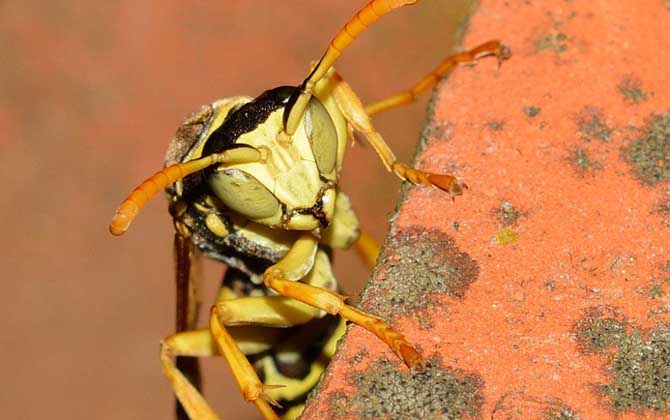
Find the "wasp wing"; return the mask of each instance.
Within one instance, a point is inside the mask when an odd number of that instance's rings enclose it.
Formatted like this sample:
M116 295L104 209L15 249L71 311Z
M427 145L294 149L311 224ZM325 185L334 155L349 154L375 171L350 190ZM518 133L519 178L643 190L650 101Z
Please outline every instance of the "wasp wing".
M189 239L176 232L174 236L174 249L176 292L176 332L190 331L196 328L200 302L198 294L199 262L197 251ZM176 366L198 390L201 385L201 377L198 360L194 357L177 357ZM179 402L176 400L176 420L189 420L189 417Z

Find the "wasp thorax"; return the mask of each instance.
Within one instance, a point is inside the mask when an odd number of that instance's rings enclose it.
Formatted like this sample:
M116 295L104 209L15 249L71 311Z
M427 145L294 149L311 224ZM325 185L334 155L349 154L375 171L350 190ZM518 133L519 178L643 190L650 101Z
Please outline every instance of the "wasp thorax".
M212 136L220 139L228 136L228 147L246 145L263 150L266 157L263 161L231 165L222 165L207 178L213 192L226 206L256 222L284 229L307 230L326 227L332 218L335 205L337 173L338 133L326 108L315 98L311 99L302 122L289 141L282 140L283 124L282 118L290 91L282 87L266 92L233 113L243 113L247 120L256 118L255 124L232 139L229 133L222 133L223 130L243 131L230 122L235 122L237 117L232 114ZM264 113L261 119L255 112Z

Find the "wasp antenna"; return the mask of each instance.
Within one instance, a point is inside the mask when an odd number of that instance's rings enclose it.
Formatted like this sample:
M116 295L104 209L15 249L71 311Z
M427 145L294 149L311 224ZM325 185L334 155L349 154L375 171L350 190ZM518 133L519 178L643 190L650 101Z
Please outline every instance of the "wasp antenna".
M261 160L264 154L252 147L241 147L220 152L186 162L174 164L160 170L137 186L119 206L109 226L110 233L118 237L127 231L130 225L144 205L159 192L171 184L189 175L200 171L217 163L232 164L253 162Z
M381 17L395 9L407 5L414 4L418 0L372 0L355 14L340 30L331 41L323 56L301 85L297 92L297 97L284 119L284 132L289 136L293 135L303 116L312 94L314 86L326 73L343 52L360 34Z
M407 5L414 4L418 0L373 0L360 10L345 24L331 41L321 60L309 75L305 82L311 81L315 83L320 80L348 46L364 31L373 23L386 14L397 8Z
M176 181L201 170L213 164L212 155L203 158L183 163L179 163L171 165L157 172L137 186L120 205L115 214L109 227L111 233L116 236L122 235L126 231L141 209L148 201L160 191Z

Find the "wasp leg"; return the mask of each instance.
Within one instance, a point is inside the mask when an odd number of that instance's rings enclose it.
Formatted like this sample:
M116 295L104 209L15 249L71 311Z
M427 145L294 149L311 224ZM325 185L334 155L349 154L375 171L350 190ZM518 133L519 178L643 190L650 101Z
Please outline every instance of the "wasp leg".
M333 69L329 74L329 81L332 88L332 94L334 99L348 123L357 131L363 134L381 159L387 170L394 173L400 178L414 184L433 185L449 193L452 198L463 193L463 189L468 187L460 182L452 175L446 174L436 174L418 170L398 161L393 152L373 126L371 121L360 100L350 87Z
M279 420L270 405L280 405L265 392L279 385L266 385L261 382L256 372L228 330L224 326L218 315L217 307L215 305L210 312L210 331L220 351L226 359L231 370L246 400L255 404L265 420Z
M293 402L305 396L316 384L335 350L336 342L345 331L345 323L340 319L339 323L331 317L324 318L326 312L290 298L281 296L247 297L236 299L233 290L227 285L222 288L219 296L222 300L216 304L221 320L225 320L225 325L260 324L275 327L273 331L309 322L308 326L290 331L283 330L289 335L282 335L281 341L271 349L270 353L255 361L253 367L266 384L281 384L282 388L266 389L266 395L277 401L287 401L289 408L281 418L285 420L295 419L301 410L297 409ZM328 255L323 249L318 249L315 255L313 267L302 281L313 285L332 289L336 287L336 281L332 272ZM308 365L300 365L308 353L307 360L311 360ZM324 344L318 345L324 337L329 337ZM242 348L242 353L248 353Z
M296 281L303 278L312 267L313 257L318 245L318 240L311 235L305 234L299 238L283 259L267 269L264 273L264 281L266 286L276 291L281 295L290 297L325 311L333 315L337 314L365 328L375 334L383 341L410 367L414 367L421 361L421 357L403 336L388 325L382 319L366 313L344 303L344 297L332 291Z
M366 106L365 111L369 116L413 102L419 95L437 83L440 79L448 74L458 65L474 64L478 60L484 57L493 55L497 58L499 65L511 55L509 48L497 40L492 40L478 46L468 51L463 52L450 56L445 59L433 70L424 77L408 90Z
M246 297L237 299L220 301L216 303L214 307L222 323L227 326L236 325L256 325L278 327L290 327L306 323L312 319L324 316L321 311L308 305L290 298L279 296L264 296L262 297Z
M178 356L199 357L215 356L220 354L213 339L210 330L204 329L174 334L163 340L161 347L161 363L164 371L178 399L191 419L218 420L218 416L212 410L202 395L191 383L177 367L175 361ZM259 353L268 349L275 344L277 331L267 328L254 328L245 327L234 329L233 334L235 340L243 351L247 354ZM266 417L272 419L277 417Z
M246 400L253 402L266 418L274 418L270 404L277 405L276 399L291 399L291 395L305 393L304 384L314 384L325 366L312 366L310 382L292 380L271 370L275 363L264 363L266 382L280 381L282 385L265 385L261 383L256 372L245 356L246 352L237 345L237 339L233 339L228 330L231 326L247 325L277 327L289 327L306 323L314 319L325 317L325 312L317 308L284 296L256 296L220 300L212 308L210 322L211 331L220 351L226 358ZM307 263L302 268L301 277L314 286L332 288L336 286L327 254L321 249L306 256ZM282 347L275 348L277 353L282 352ZM230 291L220 296L230 296Z
M410 4L416 3L417 0L372 0L352 17L340 30L331 41L323 56L300 86L298 95L284 118L284 133L290 137L296 130L303 116L313 92L315 84L325 76L327 72L342 53L359 35L382 16L397 8Z
M282 388L268 390L267 394L274 399L280 401L286 401L288 406L286 413L281 417L285 420L296 416L289 413L295 411L295 401L303 398L315 387L333 355L337 342L346 330L346 321L342 318L335 320L331 317L310 324L274 347L271 352L255 362L253 366L261 372L265 383L282 384ZM286 370L288 365L299 364L297 360L301 358L308 352L316 350L316 340L323 338L322 326L327 325L329 330L332 322L337 322L335 329L328 333L328 339L324 345L320 345L319 351L310 362L308 368L297 367L292 373L301 372L295 376L289 376Z
M177 356L201 357L219 355L224 355L245 398L256 405L266 420L277 418L269 404L276 404L269 392L277 386L262 384L245 355L256 354L275 346L281 331L277 328L267 328L263 326L286 327L301 324L322 315L321 311L305 304L280 296L265 296L263 297L250 297L220 301L212 307L210 319L210 330L201 330L179 333L171 336L164 340L161 351L161 359L164 371L170 382L179 401L191 419L218 419L201 394L177 368L175 362Z
M355 242L356 250L359 255L368 268L373 269L376 263L379 253L379 244L370 234L365 231L361 230L358 240Z
M349 249L354 244L364 264L371 269L374 268L379 251L379 245L373 237L359 228L359 222L357 217L351 206L350 200L344 192L339 191L337 195L334 214L328 227L322 233L320 242L329 247L337 249ZM317 91L317 95L322 92Z

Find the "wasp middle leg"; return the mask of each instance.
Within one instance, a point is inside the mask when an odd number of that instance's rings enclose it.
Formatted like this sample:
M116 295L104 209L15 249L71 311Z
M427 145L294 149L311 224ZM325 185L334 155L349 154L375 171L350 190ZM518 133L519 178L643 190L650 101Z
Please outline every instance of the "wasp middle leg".
M251 297L222 301L213 306L210 315L210 329L205 329L179 333L166 338L162 343L161 354L161 363L166 374L178 399L191 419L217 420L219 419L201 394L176 367L174 359L178 356L200 357L217 356L224 356L246 400L254 403L266 420L278 419L270 405L277 405L270 391L285 384L263 384L246 356L258 354L270 349L278 343L281 337L281 329L275 327L286 327L303 324L320 315L321 311L307 305L279 296L266 296L262 297Z
M421 362L422 358L404 336L392 328L382 319L355 308L344 303L345 298L336 292L305 283L299 282L311 270L318 245L318 239L309 234L304 234L295 243L286 255L277 263L267 269L264 274L264 281L267 287L273 289L283 296L287 296L312 306L323 310L333 315L338 315L363 327L374 334L387 344L409 367L415 367Z

